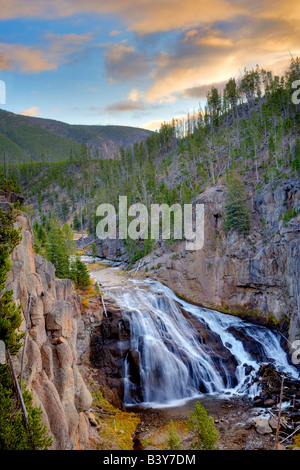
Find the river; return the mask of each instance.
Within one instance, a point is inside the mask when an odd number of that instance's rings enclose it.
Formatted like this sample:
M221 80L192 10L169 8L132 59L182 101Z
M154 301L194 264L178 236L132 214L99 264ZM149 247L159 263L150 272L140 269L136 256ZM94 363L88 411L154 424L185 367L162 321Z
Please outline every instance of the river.
M121 309L124 316L130 323L130 349L127 354L122 369L124 388L123 402L129 411L134 411L140 415L142 422L137 431L136 448L152 448L154 436L158 442L159 428L161 433L170 419L185 422L196 401L200 401L214 418L219 434L221 448L260 448L261 443L272 448L274 436L265 436L256 443L253 431L253 417L266 413L265 409L252 408L251 399L258 393L259 385L254 379L261 364L272 363L278 369L296 378L300 372L292 366L287 355L281 346L281 338L279 334L264 327L247 322L236 317L190 304L176 296L172 290L155 280L138 276L126 272L119 267L102 260L98 268L90 272L91 277L100 284L105 298L111 298ZM82 257L87 264L92 261L90 257Z

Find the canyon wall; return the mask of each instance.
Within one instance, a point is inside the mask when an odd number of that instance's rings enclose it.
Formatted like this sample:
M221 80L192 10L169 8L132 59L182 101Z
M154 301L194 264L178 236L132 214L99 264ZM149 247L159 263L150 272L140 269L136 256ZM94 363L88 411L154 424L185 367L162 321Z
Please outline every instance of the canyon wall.
M22 241L16 248L12 256L13 266L7 285L7 289L13 289L16 303L21 304L24 318L21 329L25 330L28 308L30 307L28 327L24 359L24 368L23 381L26 387L32 392L35 405L43 411L42 418L53 438L52 449L67 450L77 448L85 449L89 439L89 421L85 411L91 407L92 397L78 368L77 335L83 328L79 297L75 291L73 282L66 279L56 279L54 266L33 251L33 235L29 220L25 213L18 217L16 225L22 227ZM16 373L20 373L23 347L13 359Z

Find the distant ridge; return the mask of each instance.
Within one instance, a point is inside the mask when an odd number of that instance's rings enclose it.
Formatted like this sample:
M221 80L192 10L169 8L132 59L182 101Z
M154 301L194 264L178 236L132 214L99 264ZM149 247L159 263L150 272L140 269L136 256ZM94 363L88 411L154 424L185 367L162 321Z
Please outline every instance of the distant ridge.
M144 141L152 132L148 130L126 126L108 125L73 125L54 120L20 115L11 112L0 110L0 163L5 153L8 163L26 162L31 160L38 161L59 161L68 160L71 152L76 153L80 153L81 145L85 144L90 147L92 157L97 158L113 158L116 151L122 146L126 148L130 147L136 142Z

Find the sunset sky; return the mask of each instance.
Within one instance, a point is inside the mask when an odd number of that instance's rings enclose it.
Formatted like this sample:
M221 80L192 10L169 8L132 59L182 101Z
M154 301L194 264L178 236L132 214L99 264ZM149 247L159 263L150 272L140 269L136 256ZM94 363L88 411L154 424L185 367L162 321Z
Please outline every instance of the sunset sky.
M0 79L6 83L6 104L0 108L17 113L53 119L76 124L119 124L156 129L160 123L199 109L199 104L205 100L207 89L213 84L220 86L231 77L238 77L245 67L249 69L258 65L281 73L290 61L290 54L300 56L300 0L209 0L71 0L0 0Z

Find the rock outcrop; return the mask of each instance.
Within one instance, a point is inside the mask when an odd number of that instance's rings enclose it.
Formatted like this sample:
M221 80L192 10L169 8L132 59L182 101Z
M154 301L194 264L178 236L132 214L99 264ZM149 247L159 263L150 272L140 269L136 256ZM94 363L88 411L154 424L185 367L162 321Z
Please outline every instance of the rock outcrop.
M62 450L73 449L77 447L86 448L89 432L89 421L84 411L90 408L92 401L92 397L82 377L77 364L77 349L76 345L78 329L82 329L82 320L80 308L80 300L75 291L72 281L65 279L56 279L54 266L33 251L33 235L28 217L24 214L18 217L17 225L22 227L22 241L16 248L12 256L13 266L7 285L7 289L13 289L16 303L21 304L24 318L22 328L26 329L26 320L28 315L28 330L24 357L23 380L27 388L32 392L35 404L43 411L42 418L53 438L52 448ZM18 374L21 369L23 347L14 359L14 366Z

